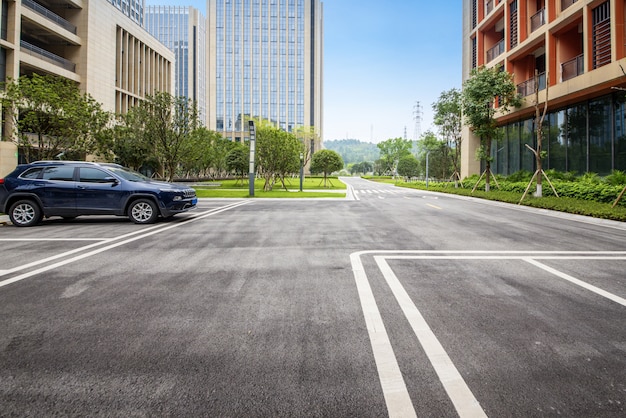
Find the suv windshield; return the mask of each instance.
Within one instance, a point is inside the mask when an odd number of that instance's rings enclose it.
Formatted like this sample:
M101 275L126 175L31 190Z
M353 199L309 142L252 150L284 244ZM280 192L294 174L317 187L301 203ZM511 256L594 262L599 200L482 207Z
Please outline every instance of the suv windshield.
M122 168L118 167L112 167L108 166L107 169L126 180L133 181L149 181L149 178L137 172Z

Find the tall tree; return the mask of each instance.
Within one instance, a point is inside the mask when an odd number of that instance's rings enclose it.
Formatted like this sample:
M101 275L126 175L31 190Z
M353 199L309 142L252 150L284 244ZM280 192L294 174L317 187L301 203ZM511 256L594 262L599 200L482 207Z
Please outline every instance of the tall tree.
M313 155L311 166L311 171L315 173L324 173L324 187L327 187L327 177L330 173L343 169L344 163L340 155L336 151L324 149L317 152Z
M256 134L256 163L259 171L265 179L264 190L268 191L272 190L277 178L281 181L286 191L287 189L284 179L286 174L298 172L300 165L299 153L304 151L303 143L293 134L286 132L276 127L266 120L257 121Z
M460 179L460 159L462 135L462 94L460 90L454 88L441 93L438 100L432 106L434 113L434 123L439 129L439 133L442 138L447 141L448 147L453 150L452 156L453 176L456 188Z
M11 119L14 130L11 134L15 142L23 151L27 160L40 159L53 159L61 155L73 158L82 158L87 154L92 153L96 150L98 141L102 138L111 118L111 114L103 110L101 105L88 94L81 92L76 83L64 78L48 75L33 74L29 76L23 76L16 80L11 80L3 85L2 105Z
M401 158L411 154L411 150L413 146L412 141L399 138L393 138L381 142L376 145L379 147L382 162L386 167L393 175L397 174L397 165Z
M184 97L177 97L165 92L157 92L156 94L149 96L136 107L131 110L136 113L143 126L145 139L153 142L156 156L165 172L165 176L169 181L173 180L180 162L188 157L192 147L186 146L188 142L193 141L192 134L199 126L197 107L193 101Z
M465 121L470 127L475 135L480 138L481 144L477 153L480 160L485 162L485 170L483 174L486 179L485 190L490 191L491 165L492 160L491 153L492 141L500 139L501 131L495 118L497 112L505 113L512 107L520 107L521 99L518 94L511 74L503 70L501 66L497 66L489 68L482 66L472 70L469 78L463 83L462 105Z

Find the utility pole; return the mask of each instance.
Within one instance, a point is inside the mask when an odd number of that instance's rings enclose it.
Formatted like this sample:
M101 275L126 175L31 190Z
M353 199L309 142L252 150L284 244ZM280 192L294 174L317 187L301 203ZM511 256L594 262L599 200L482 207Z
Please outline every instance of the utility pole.
M416 141L420 139L421 133L421 122L423 113L422 108L419 101L417 101L413 111L415 123L414 140Z

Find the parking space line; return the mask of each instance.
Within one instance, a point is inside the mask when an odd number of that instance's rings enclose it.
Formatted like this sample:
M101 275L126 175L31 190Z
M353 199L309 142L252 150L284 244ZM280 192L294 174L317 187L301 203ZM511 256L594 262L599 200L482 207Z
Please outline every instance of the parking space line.
M375 256L374 258L387 283L395 297L432 365L460 417L487 417L485 413L443 347L414 303L383 256Z
M622 306L626 306L626 299L620 297L583 281L575 278L565 273L559 271L535 260L530 258L524 258L524 261L536 266L543 270L553 274L561 278L579 286L622 305Z
M110 245L105 246L50 265L1 281L0 282L0 288L43 272L51 270L56 268L100 253L137 240L203 219L240 206L251 203L251 201L241 201L218 208L212 209L206 212L198 214L182 222L166 225L168 226L157 225L138 231L123 235L117 238L109 239L82 247L53 256L43 260L40 260L8 270L0 271L0 275L4 275L22 270L87 250L109 243Z
M485 413L431 329L389 265L388 260L518 260L527 262L552 274L620 304L626 307L626 300L550 267L535 260L626 260L626 251L548 251L544 252L528 251L489 251L391 250L365 251L351 253L350 258L360 301L369 336L382 390L390 417L415 416L415 412L404 380L375 300L361 257L367 255L372 256L385 280L438 376L457 412L462 417L486 417Z
M399 417L416 417L415 411L386 330L360 257L360 253L352 253L350 258L363 313L382 389L388 412L390 418Z

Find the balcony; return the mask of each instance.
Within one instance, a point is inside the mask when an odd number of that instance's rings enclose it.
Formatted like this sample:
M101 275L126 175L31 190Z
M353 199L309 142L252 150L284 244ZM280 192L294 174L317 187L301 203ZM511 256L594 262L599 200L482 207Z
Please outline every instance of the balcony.
M493 0L485 0L485 15L487 15L493 10L495 1Z
M535 93L535 77L532 78L521 83L517 85L517 92L522 96L528 96ZM546 88L546 73L544 72L538 75L538 90L542 90Z
M531 32L533 32L543 25L545 24L545 8L540 10L531 17Z
M51 53L50 52L36 46L24 41L20 41L21 51L26 54L33 56L72 72L75 72L76 64L66 59Z
M578 1L576 0L561 0L561 11L563 11Z
M501 54L504 53L505 47L504 39L500 41L494 46L487 51L486 62L490 62L491 61Z
M77 30L76 26L59 16L37 3L31 0L23 0L22 4L48 20L55 23L60 26L67 30L73 34L77 34Z
M562 81L566 81L580 75L584 73L584 58L583 54L578 56L561 64L561 75Z

